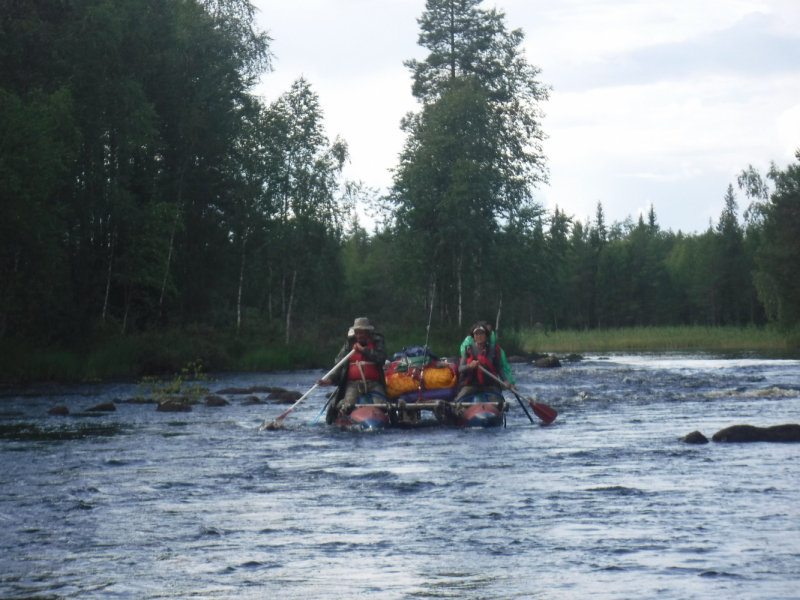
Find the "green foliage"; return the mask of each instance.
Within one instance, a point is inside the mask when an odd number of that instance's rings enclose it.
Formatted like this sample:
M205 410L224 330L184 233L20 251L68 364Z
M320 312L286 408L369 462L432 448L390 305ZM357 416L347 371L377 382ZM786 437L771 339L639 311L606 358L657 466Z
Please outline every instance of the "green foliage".
M420 21L419 44L429 52L425 60L408 61L419 109L402 120L406 139L389 197L380 200L360 183L340 181L348 155L346 142L326 137L321 102L308 80L299 79L269 107L250 93L259 76L271 68L270 39L255 27L254 8L247 0L174 1L170 0L0 2L0 212L0 365L4 379L87 380L173 374L198 356L213 370L328 366L354 316L370 316L387 334L391 348L422 344L433 305L432 348L455 356L468 322L500 319L499 335L509 349L521 349L521 329L552 331L679 325L762 325L771 319L788 329L800 322L800 166L773 167L764 179L750 166L738 180L752 202L740 223L734 188L727 189L718 223L695 235L660 229L655 210L609 224L599 201L594 221L579 221L558 208L548 212L533 199L535 186L547 180L539 106L549 95L523 53L523 32L507 29L504 14L475 0L427 0ZM356 203L383 203L385 221L369 233L352 218Z
M203 366L201 360L189 363L168 382L152 376L146 376L138 384L138 397L151 399L160 404L170 400L177 400L190 404L196 404L200 402L202 396L208 394L209 390L203 383L209 381L209 377L203 372Z
M405 260L404 271L415 279L418 294L423 295L434 280L441 301L455 308L448 320L460 325L473 314L482 312L500 299L493 293L485 294L498 279L494 276L507 274L509 253L505 251L518 238L504 229L525 227L541 209L531 198L533 186L546 179L538 103L547 99L547 90L536 79L540 71L527 63L522 50L522 31L507 31L502 12L481 9L477 0L429 0L420 21L420 44L431 52L425 60L405 63L413 72L413 94L422 102L420 113L408 115L401 124L408 137L395 176L391 196L399 243L415 252Z
M800 324L800 164L792 164L782 171L773 164L768 175L775 185L775 189L766 200L757 201L753 209L763 229L755 261L758 268L756 275L759 296L771 317L790 327ZM765 194L763 183L755 192ZM800 149L795 154L800 162Z

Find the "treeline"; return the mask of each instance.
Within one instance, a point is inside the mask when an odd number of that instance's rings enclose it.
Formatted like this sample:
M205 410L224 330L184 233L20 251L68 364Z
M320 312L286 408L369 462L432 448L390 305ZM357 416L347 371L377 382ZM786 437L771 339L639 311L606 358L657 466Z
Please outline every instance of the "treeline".
M239 327L243 318L257 320L266 328L290 330L294 311L319 318L330 309L341 241L340 223L350 189L342 191L338 175L347 156L346 144L325 138L321 108L309 84L302 79L270 106L251 94L253 86L270 67L270 38L254 28L254 8L244 0L0 0L0 200L2 208L0 239L0 335L47 340L72 339L100 330L127 332L203 322L221 328Z
M662 231L655 214L608 224L599 202L594 220L583 222L557 209L550 213L534 200L535 187L547 181L540 107L549 94L522 50L523 32L506 28L504 13L482 8L480 0L429 0L421 17L419 43L430 52L426 60L407 62L420 108L400 123L407 139L386 198L340 176L348 157L346 142L326 137L322 109L310 83L301 79L270 105L252 94L254 84L271 69L270 38L255 28L253 7L244 0L0 0L0 338L46 344L145 331L165 331L201 324L214 330L284 341L338 337L355 316L367 315L385 328L426 325L433 305L436 325L456 327L478 318L500 319L501 327L587 328L666 324L761 324L771 319L794 325L800 318L800 167L773 168L765 179L749 168L738 181L751 203L740 223L733 187L723 198L719 223L699 235ZM354 216L357 202L367 202L380 218L375 230L367 233Z

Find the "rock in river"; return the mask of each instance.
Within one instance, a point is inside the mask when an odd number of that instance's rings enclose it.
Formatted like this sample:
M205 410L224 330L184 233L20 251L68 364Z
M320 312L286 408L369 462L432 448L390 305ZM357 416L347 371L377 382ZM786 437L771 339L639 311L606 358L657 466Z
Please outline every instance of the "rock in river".
M519 363L524 363L528 362L528 359L524 356L515 355L507 358L508 363L512 364Z
M105 402L92 407L87 409L87 412L111 412L116 411L116 405L112 402Z
M50 415L64 416L69 414L69 410L67 406L62 405L58 405L48 410L47 414Z
M191 411L191 404L180 399L170 399L158 404L156 410L160 412L187 412Z
M715 433L712 437L713 442L727 442L731 443L742 442L800 442L800 425L796 424L785 424L768 427L758 427L750 425L736 425L725 428Z
M683 437L681 441L685 443L694 444L706 444L710 442L701 432L696 430L690 433Z
M242 405L247 405L264 404L264 402L258 397L254 395L253 395L246 397L242 403Z
M540 358L535 361L537 367L545 368L560 367L561 364L558 358L554 356L545 356L547 357Z
M230 403L225 399L220 396L214 395L206 397L206 405L212 407L217 407L229 405Z
M274 389L267 397L267 399L276 401L276 403L283 404L291 404L298 400L302 395L299 391L282 390L278 391Z

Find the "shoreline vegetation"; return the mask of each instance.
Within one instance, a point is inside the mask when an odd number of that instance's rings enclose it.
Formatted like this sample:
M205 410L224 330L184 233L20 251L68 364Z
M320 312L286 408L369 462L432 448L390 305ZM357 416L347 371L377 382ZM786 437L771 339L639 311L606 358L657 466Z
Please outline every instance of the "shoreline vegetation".
M772 327L732 326L671 326L667 327L647 327L587 330L564 330L552 332L529 331L520 333L521 344L525 350L545 353L648 351L718 351L722 352L747 351L787 351L800 348L800 333Z
M344 340L305 339L289 345L259 336L234 336L208 328L203 330L140 334L108 339L75 347L42 348L7 342L0 345L0 384L11 385L45 382L95 382L115 380L134 380L144 377L170 377L195 361L201 364L203 373L246 372L267 372L308 369L327 369ZM530 356L545 354L688 351L693 352L754 352L795 354L800 347L800 330L780 330L776 327L729 326L719 327L685 326L681 327L647 327L614 329L545 331L541 329L526 329L503 332L499 342L509 356ZM431 350L441 357L456 357L464 333L454 329L432 331L429 342ZM403 348L425 343L425 331L387 329L385 333L390 356Z

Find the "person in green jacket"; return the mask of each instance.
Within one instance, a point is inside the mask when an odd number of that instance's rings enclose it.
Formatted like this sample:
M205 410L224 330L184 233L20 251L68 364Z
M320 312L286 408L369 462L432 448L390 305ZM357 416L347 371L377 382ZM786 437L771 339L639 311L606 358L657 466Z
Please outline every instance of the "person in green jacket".
M507 360L506 354L499 346L500 353L501 365L507 380L516 391L516 383L511 372L510 366ZM481 321L478 323L490 332L490 345L496 345L496 336L491 325L485 321ZM466 349L469 345L475 343L474 339L471 335L467 335L460 347L460 355L463 356Z

